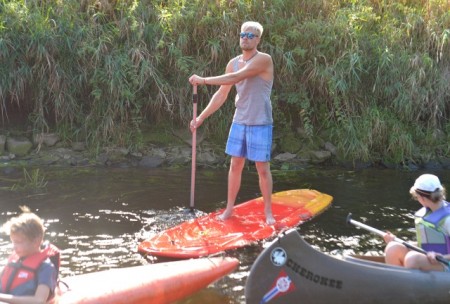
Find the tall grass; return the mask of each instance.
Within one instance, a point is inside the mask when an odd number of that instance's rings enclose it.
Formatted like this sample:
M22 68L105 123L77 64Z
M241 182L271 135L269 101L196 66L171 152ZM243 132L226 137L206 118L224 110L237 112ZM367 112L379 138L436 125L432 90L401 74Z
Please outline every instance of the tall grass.
M187 78L193 73L215 75L223 73L229 59L239 54L238 35L241 22L248 20L259 20L265 27L260 49L272 55L276 69L273 97L277 130L292 131L301 127L309 137L324 136L338 145L342 157L365 160L389 159L396 162L423 154L448 155L450 102L450 3L444 0L419 1L369 0L275 0L271 1L249 0L148 0L96 1L56 0L42 1L0 0L0 112L5 125L12 111L26 112L36 132L54 129L64 135L65 140L84 140L92 146L115 144L139 148L141 125L170 119L175 124L185 125L191 119L190 88ZM205 124L210 137L224 138L233 110L232 95L230 101ZM216 88L200 86L201 108L206 104Z

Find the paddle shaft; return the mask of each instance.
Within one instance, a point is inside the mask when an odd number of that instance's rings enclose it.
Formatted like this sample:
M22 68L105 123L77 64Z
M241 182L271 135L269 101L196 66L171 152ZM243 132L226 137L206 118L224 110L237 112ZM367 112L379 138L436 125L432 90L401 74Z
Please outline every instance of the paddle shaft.
M382 237L387 233L357 221L351 219L351 214L349 214L347 218L347 222L356 226L364 229L369 231ZM413 245L403 240L396 237L395 236L394 241L401 243L409 249L419 252L423 254L427 254L427 251L426 251L419 247ZM441 256L436 255L436 260L448 266L450 266L450 262Z
M195 186L196 164L196 127L192 132L192 155L191 176L191 183L190 204L190 208L192 209L194 208ZM193 104L193 119L194 123L196 123L197 115L197 104L198 98L197 89L197 85L193 85L193 94L192 98Z

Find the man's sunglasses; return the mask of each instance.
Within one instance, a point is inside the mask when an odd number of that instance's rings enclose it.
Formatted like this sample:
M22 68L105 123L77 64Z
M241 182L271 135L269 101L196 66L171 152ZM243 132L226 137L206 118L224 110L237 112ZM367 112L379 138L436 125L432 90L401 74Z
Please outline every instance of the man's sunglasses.
M255 37L259 37L258 36L250 32L241 32L240 34L240 38L242 38L242 39L246 37L251 40L252 39Z

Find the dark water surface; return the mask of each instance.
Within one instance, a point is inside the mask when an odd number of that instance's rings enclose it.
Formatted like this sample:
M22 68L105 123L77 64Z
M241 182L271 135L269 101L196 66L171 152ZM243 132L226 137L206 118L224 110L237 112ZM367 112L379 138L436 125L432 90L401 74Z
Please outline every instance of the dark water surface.
M163 230L190 218L183 208L189 204L190 192L190 169L82 168L39 168L40 176L44 176L47 184L44 189L11 191L11 186L19 184L24 177L23 170L17 169L0 168L0 192L1 196L0 225L17 213L19 205L27 205L46 221L48 239L63 250L61 271L63 277L81 273L167 261L155 258L146 258L137 253L137 244L153 233ZM416 177L425 172L406 172L371 169L360 171L349 171L328 168L286 172L273 171L274 191L302 188L311 188L332 195L334 199L332 207L315 219L300 226L299 230L306 240L317 248L335 255L372 251L381 253L383 246L380 238L346 224L347 213L352 213L355 220L362 221L378 229L393 231L405 239L413 239L413 226L412 213L420 207L418 203L411 200L408 193ZM236 271L179 304L196 303L245 303L244 288L250 267L267 242L227 252L226 255L238 258L241 264ZM195 207L202 212L210 212L225 207L227 170L197 169L195 196ZM244 173L242 185L238 200L242 202L260 195L254 167L250 166ZM0 266L4 265L11 249L8 236L0 235ZM446 171L435 172L446 187L450 189L450 173Z

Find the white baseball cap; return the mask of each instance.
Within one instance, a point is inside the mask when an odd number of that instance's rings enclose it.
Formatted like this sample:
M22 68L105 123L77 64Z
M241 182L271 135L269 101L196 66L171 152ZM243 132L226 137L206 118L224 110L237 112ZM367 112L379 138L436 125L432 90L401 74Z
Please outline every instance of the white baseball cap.
M438 177L434 175L430 174L423 174L417 178L411 190L412 191L426 192L431 193L443 190L443 186L442 186Z

